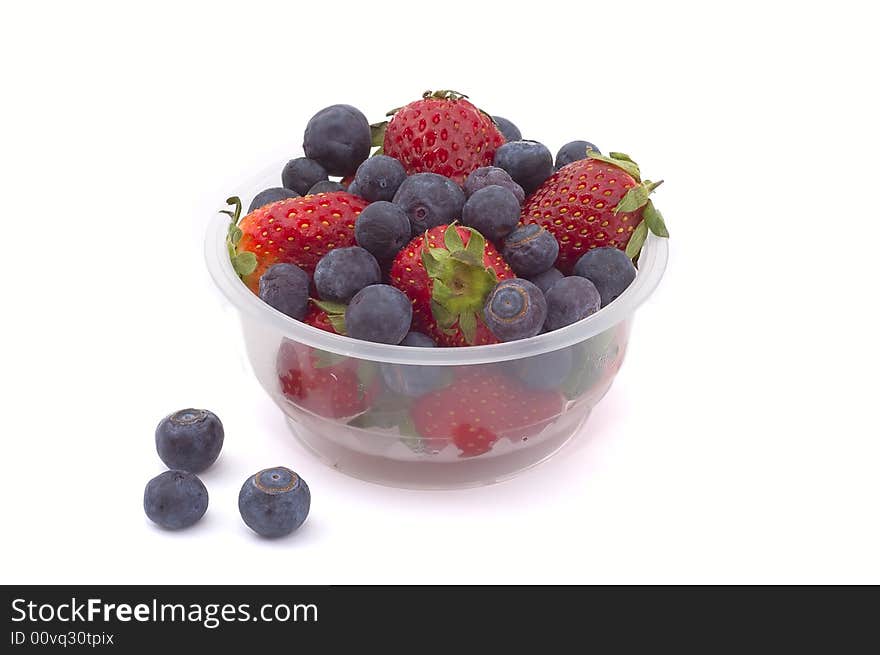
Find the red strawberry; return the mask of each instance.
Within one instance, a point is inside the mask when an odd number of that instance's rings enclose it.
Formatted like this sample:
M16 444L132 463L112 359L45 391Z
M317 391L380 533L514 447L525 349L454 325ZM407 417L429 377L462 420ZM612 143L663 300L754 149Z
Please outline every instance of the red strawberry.
M449 438L460 450L463 457L479 455L489 451L501 436L517 441L537 434L562 411L565 399L558 391L530 391L510 378L483 370L463 368L452 385L421 397L415 403L411 411L415 427L424 438Z
M479 167L492 165L495 151L506 140L489 117L468 101L464 95L451 91L425 92L423 98L398 109L387 125L382 143L384 154L391 156L402 162L408 174L423 172L433 172L451 178L461 185L469 173ZM384 124L377 124L376 128L381 130Z
M442 346L459 346L498 343L483 321L482 311L485 300L498 281L514 277L513 272L492 244L488 243L480 233L470 228L443 225L432 228L423 235L415 238L396 256L391 269L391 284L405 293L413 303L413 329L426 333Z
M277 372L281 391L284 397L303 409L328 418L341 418L354 416L366 410L378 393L381 386L374 363L337 355L309 347L286 339L279 349L276 362Z
M641 181L639 168L628 156L613 152L609 158L590 151L587 159L575 161L563 167L541 185L526 201L522 214L522 223L538 223L554 234L560 246L556 267L568 275L577 261L588 249L604 246L616 246L634 258L638 255L649 229L659 236L668 236L662 217L649 199L649 194L662 182Z
M341 191L282 200L257 209L246 216L236 225L240 207L239 198L230 198L228 202L237 206L235 212L225 212L234 217L229 234L230 255L236 271L256 294L260 277L273 263L294 263L311 274L320 259L331 249L355 245L354 230L355 220L367 203L363 199Z

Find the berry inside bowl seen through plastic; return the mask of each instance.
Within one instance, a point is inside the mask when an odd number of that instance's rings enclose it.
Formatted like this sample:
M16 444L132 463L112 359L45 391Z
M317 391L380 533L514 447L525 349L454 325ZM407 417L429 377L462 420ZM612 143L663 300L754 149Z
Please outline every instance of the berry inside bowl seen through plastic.
M226 244L229 217L218 212L210 222L205 246L208 269L217 287L239 312L248 358L258 381L286 417L293 435L324 462L353 477L398 487L435 489L474 486L502 481L549 458L575 436L587 433L582 429L594 407L608 391L624 359L634 313L658 286L669 256L667 240L649 234L639 258L637 277L621 296L600 311L573 325L528 339L492 345L457 348L422 348L363 342L314 328L276 311L248 289L233 270ZM245 204L262 189L277 185L277 168L238 189Z

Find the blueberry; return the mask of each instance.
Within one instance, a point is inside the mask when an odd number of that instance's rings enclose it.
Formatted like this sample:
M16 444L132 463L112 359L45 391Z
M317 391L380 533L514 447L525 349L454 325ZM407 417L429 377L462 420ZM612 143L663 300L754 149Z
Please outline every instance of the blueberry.
M332 175L344 176L354 173L359 165L369 156L371 145L371 133L369 123L364 114L350 105L338 104L323 109L313 116L308 123L304 135L303 149L307 157L315 159Z
M555 237L548 231L539 225L533 223L519 227L510 234L505 241L502 253L505 259L517 275L523 277L529 277L537 275L546 271L552 267L559 253L559 245Z
M533 276L528 277L528 279L546 294L551 286L564 277L564 274L556 268L550 268L548 270Z
M576 276L571 276L564 278L553 285L546 294L547 308L547 316L544 326L547 331L555 330L574 323L596 312L600 307L600 296L595 286L587 279Z
M433 227L450 223L460 218L465 199L464 193L460 187L447 177L433 173L418 173L406 178L398 189L393 199L405 212L410 220L412 236L416 236Z
M528 388L539 390L553 389L561 386L567 379L572 369L573 363L573 356L571 348L561 349L511 361L508 366L508 370L522 382Z
M247 479L240 490L238 503L241 516L246 525L263 537L274 538L288 535L302 525L309 513L311 496L308 484L297 474L286 467L275 467L260 471Z
M491 116L497 127L504 137L506 141L518 141L522 139L521 133L518 127L508 119L500 116Z
M278 263L268 268L259 279L259 296L262 300L275 309L297 320L303 320L308 310L310 278L307 273L294 264L284 263Z
M353 181L347 188L347 192L353 195L358 196L360 197L360 193L358 188L356 184Z
M204 470L211 466L219 456L224 440L224 430L220 419L213 413L206 410L189 408L180 410L162 419L155 431L155 443L160 458L168 467L196 473Z
M487 166L478 168L471 172L466 179L464 186L464 190L467 197L473 195L478 190L488 186L495 185L501 186L508 189L513 192L520 204L524 203L525 194L521 186L514 181L506 170L493 166Z
M549 150L542 144L535 141L521 140L505 143L496 150L494 157L494 165L507 171L515 182L522 187L526 195L530 194L540 186L553 172L553 157Z
M358 187L361 197L371 202L383 200L388 201L392 200L397 190L406 177L406 172L403 166L397 159L384 155L377 155L367 159L358 167L354 181Z
M346 303L359 291L363 288L381 281L381 270L375 257L363 248L356 246L344 248L337 248L328 252L317 264L314 274L314 284L319 296L325 300Z
M254 197L248 208L248 213L268 204L282 200L292 198L299 197L299 194L289 189L278 187L263 190Z
M328 181L328 173L318 162L308 158L301 157L288 161L282 172L282 183L285 188L294 190L301 195L307 195L310 188L320 181Z
M381 284L374 284L359 291L352 299L346 310L345 323L348 336L356 339L389 344L399 344L406 336L410 328L412 319L412 305L406 295L392 286Z
M462 223L476 229L486 238L493 241L499 241L509 234L515 228L519 221L521 212L520 204L513 192L499 185L490 185L482 188L474 192L467 200L462 210Z
M398 394L410 397L417 397L446 385L449 377L447 373L449 367L424 365L409 365L382 363L380 367L381 374L387 388ZM399 345L414 347L435 347L433 340L422 333L410 331Z
M386 201L377 201L368 205L357 218L355 224L355 238L358 245L373 254L377 259L386 260L393 258L409 241L411 236L411 229L409 220L406 214L400 206Z
M622 251L614 247L601 247L590 250L579 258L573 269L573 274L589 279L595 286L601 296L601 306L604 307L622 294L636 277L637 270L628 256Z
M171 470L158 475L147 483L144 494L144 510L149 519L166 529L179 529L188 527L196 523L206 512L208 505L208 493L202 481L193 473L181 470Z
M511 341L535 336L540 332L547 315L547 304L541 291L532 283L523 279L516 278L503 281L497 284L486 300L483 314L487 326L500 341Z
M340 191L346 191L346 187L338 182L326 180L321 180L316 183L308 190L307 195L312 195L320 193L326 193Z
M410 331L400 343L399 345L411 347L416 347L431 348L436 347L435 341L423 333L415 331Z
M592 150L598 154L601 154L598 148L593 144L589 142L581 140L576 140L563 145L559 150L556 156L555 165L555 170L558 170L566 165L575 161L586 159L588 150Z

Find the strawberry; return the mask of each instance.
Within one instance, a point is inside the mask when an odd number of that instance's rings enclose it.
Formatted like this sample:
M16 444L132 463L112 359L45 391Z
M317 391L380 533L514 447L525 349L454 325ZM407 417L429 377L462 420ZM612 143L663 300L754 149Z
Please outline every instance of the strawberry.
M273 263L294 263L311 275L318 262L329 250L355 245L354 226L356 218L367 203L363 200L346 192L338 191L282 200L256 209L238 222L241 206L239 198L230 198L227 202L235 205L235 211L226 211L233 219L229 232L228 243L234 268L251 290L257 293L260 275Z
M527 389L513 379L484 369L478 370L473 367L466 367L459 370L457 378L452 385L421 397L414 404L411 410L414 426L422 437L433 439L445 438L451 440L461 452L462 457L476 456L488 452L499 438L504 437L514 441L525 440L537 434L562 411L566 399L557 391L536 391Z
M341 418L354 416L366 410L377 395L381 387L375 363L337 355L309 347L294 341L283 340L277 356L276 367L281 392L285 398L303 409L328 418Z
M625 251L632 259L638 255L649 230L661 237L669 237L660 212L655 209L648 195L662 182L641 181L639 168L628 156L620 153L611 153L608 158L589 150L587 159L577 160L563 167L548 179L527 199L522 212L522 222L541 224L556 237L560 247L556 268L569 275L576 261L589 249L604 246L614 246Z
M431 172L447 176L462 185L470 172L480 167L492 165L495 150L506 141L491 118L468 101L464 95L451 91L428 92L420 99L394 111L390 122L374 125L374 145L382 145L384 154L398 159L404 166L407 173Z
M429 334L440 346L459 346L498 343L483 321L482 311L485 300L498 281L514 277L513 272L492 244L487 242L479 232L467 227L442 225L430 229L425 234L414 239L399 252L392 265L390 277L392 285L404 292L413 303L412 329Z

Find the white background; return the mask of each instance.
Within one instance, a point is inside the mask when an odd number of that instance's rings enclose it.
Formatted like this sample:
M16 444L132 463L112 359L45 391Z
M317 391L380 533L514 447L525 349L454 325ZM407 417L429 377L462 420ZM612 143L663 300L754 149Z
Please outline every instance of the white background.
M142 3L5 3L0 11L3 294L8 309L2 322L2 583L717 582L880 582L877 271L877 23L862 3L548 3L445 2L441 3ZM353 103L375 120L428 88L457 88L553 149L578 137L635 156L648 176L667 180L655 198L672 231L670 266L660 289L640 311L625 366L581 438L553 460L508 483L452 493L400 491L352 480L321 465L290 437L279 413L246 370L234 312L226 310L205 273L200 244L206 223L241 179L300 152L302 128L315 111L334 102ZM143 484L164 469L154 452L153 429L162 415L183 406L211 407L226 423L226 446L218 464L204 475L212 503L202 523L173 535L152 527L141 511ZM314 504L307 524L290 539L265 543L250 533L237 516L237 491L247 474L277 463L297 469L310 483Z

